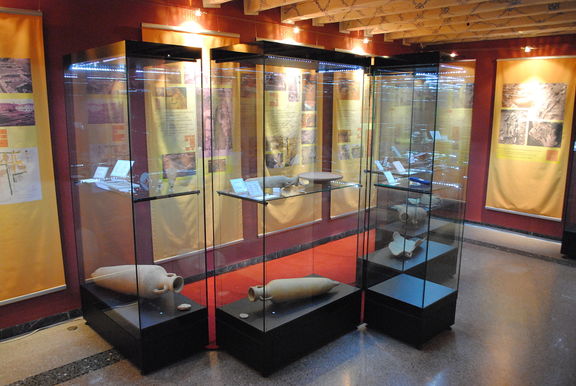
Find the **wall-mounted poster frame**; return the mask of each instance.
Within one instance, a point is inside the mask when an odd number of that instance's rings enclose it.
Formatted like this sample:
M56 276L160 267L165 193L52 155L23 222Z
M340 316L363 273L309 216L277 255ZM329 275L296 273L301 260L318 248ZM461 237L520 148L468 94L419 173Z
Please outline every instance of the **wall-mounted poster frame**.
M0 8L0 219L0 284L0 306L53 292L66 289L64 273L55 188L46 87L46 77L41 12L6 8Z
M495 90L492 138L486 201L486 208L493 210L556 221L561 221L567 170L569 156L576 84L576 56L542 57L498 60Z

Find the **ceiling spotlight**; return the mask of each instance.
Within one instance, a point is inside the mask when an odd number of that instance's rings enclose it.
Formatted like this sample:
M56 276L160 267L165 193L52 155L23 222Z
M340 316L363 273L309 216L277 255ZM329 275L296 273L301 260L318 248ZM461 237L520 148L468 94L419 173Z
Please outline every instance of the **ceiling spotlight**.
M293 29L293 33L296 34L298 34L300 32L300 28L297 26L296 25Z
M525 53L529 53L535 48L530 46L526 46L524 47L523 48L523 49Z
M194 13L194 15L198 17L202 16L203 12L202 13L201 9L196 9Z
M457 53L455 52L451 52L450 55L451 58L455 58L457 55Z

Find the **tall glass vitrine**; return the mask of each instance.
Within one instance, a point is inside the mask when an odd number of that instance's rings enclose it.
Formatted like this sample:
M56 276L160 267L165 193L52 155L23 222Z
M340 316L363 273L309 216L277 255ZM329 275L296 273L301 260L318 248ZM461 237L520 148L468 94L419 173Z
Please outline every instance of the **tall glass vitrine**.
M576 157L574 157L574 152L576 152L576 142L572 141L572 151L567 181L565 204L563 216L563 229L561 249L561 253L567 258L576 259L576 189L575 185L576 181L576 169L575 165L576 161Z
M141 42L125 41L75 54L65 57L65 76L74 217L83 314L90 326L111 343L145 373L180 359L204 347L207 342L207 301L203 186L204 172L200 49Z
M359 209L363 206L362 166L365 161L366 138L364 117L367 57L271 42L257 42L215 49L211 51L212 101L212 146L208 169L214 194L215 293L216 303L217 341L220 346L266 375L307 352L356 327L360 320L361 291L356 271L357 247L363 226Z
M405 55L379 60L373 68L371 76L373 107L372 157L367 173L370 177L369 215L367 233L368 240L364 263L364 274L366 290L365 316L368 328L377 328L400 339L418 346L439 332L453 325L458 290L460 258L462 242L474 78L474 61L449 61L438 52Z

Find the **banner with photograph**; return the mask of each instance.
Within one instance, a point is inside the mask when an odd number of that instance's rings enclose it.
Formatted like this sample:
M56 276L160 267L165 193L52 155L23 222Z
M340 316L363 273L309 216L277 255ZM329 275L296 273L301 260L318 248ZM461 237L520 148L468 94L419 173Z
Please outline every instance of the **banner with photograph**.
M196 164L202 160L201 133L200 99L201 93L200 66L193 62L181 62L162 64L152 61L142 70L150 74L144 84L146 99L146 118L148 171L151 185L163 178L168 178L172 170L178 170L173 176L173 185L185 191L199 190L204 179L203 169ZM168 200L155 200L150 203L153 248L153 255L155 261L204 249L203 225L204 217L202 195L189 195Z
M262 130L258 130L258 145L264 143L264 149L258 149L258 155L264 154L264 160L258 160L258 166L265 165L263 173L259 170L258 175L271 176L281 175L289 177L293 177L305 172L321 170L321 107L316 101L322 86L321 75L314 70L285 67L267 66L260 81L264 82L263 87L257 87L257 90L265 90L262 100L264 104L263 108L265 116L263 133L264 137L262 142ZM266 232L272 232L312 222L321 219L321 192L309 195L290 198L289 205L283 200L273 201L266 206ZM260 225L258 229L263 229L262 213L259 212Z
M0 225L0 305L3 301L35 293L64 288L65 282L59 229L46 90L42 20L41 15L0 13Z
M202 143L202 132L193 130L176 137L177 143L170 143L173 149L179 148L181 150L168 152L168 143L173 134L157 132L154 147L163 148L174 157L183 157L173 154L194 153L194 163L204 162L204 169L207 175L226 171L226 168L240 168L240 162L233 162L232 157L239 152L239 126L232 126L230 109L233 93L237 92L238 86L233 84L219 85L211 89L209 49L239 43L239 38L235 37L193 33L142 26L142 40L152 42L202 48L202 81L203 87L202 98L202 109L205 143L209 144L211 139L210 101L212 92L217 93L215 105L221 106L216 109L219 116L218 123L224 125L225 136L220 136L214 146L216 153L214 159L206 159L201 155ZM153 229L154 251L157 260L173 255L190 247L189 251L200 247L189 245L190 240L188 235L182 233L184 229L191 229L188 225L179 231L172 224L187 224L194 208L198 208L197 204L191 205L189 200L174 200L170 203L154 202L152 209L152 223L156 224ZM211 210L206 210L206 225L209 230L214 226L220 242L224 243L242 239L241 200L222 200L222 207L216 205L214 219ZM190 114L193 102L201 96L189 94L193 89L186 80L184 71L179 84L175 85L174 92L185 91L187 96L186 109L174 105L170 114ZM212 182L226 186L214 186L215 190L225 190L229 182L222 178L205 178L205 204L206 208L212 208ZM157 117L148 116L150 124L163 116L161 110L155 109ZM208 246L213 246L212 231L206 232L206 242ZM220 216L219 211L229 214L229 216ZM209 150L205 150L205 154L209 157ZM171 208L164 208L167 204ZM203 199L199 195L198 200ZM235 146L236 152L232 151Z
M498 60L495 94L493 128L486 205L488 209L497 210L561 221L570 147L576 80L576 57Z
M363 170L366 151L366 143L365 130L367 125L363 121L369 117L369 111L364 110L363 97L368 94L364 94L364 71L334 72L334 92L332 147L332 172L343 175L343 181L361 183L358 177L364 175ZM355 189L334 190L331 194L331 208L330 212L331 218L355 212L357 213L360 199L359 190Z
M439 135L435 140L434 149L437 159L441 158L442 162L434 162L434 181L437 187L434 193L444 199L465 200L467 187L465 183L468 172L469 149L472 120L475 73L475 61L465 60L446 63L439 66L438 89L436 117L436 131Z

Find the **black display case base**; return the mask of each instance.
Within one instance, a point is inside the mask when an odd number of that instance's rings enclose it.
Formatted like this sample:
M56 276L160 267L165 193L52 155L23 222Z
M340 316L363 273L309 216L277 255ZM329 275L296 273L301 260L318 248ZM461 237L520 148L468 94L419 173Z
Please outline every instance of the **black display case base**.
M457 273L458 253L458 248L453 246L432 241L425 241L415 250L411 258L398 257L394 256L388 248L381 249L369 254L366 259L357 259L357 272L362 273L362 265L365 265L366 279L366 286L369 287L403 273L422 278L427 277L437 282L447 282Z
M401 274L367 289L365 300L365 321L368 327L380 330L393 337L419 348L426 342L443 330L449 329L454 324L457 298L457 290L417 278L409 275Z
M261 302L251 302L245 298L216 309L217 334L218 345L265 376L334 339L339 336L356 328L360 324L361 291L357 288L341 283L326 294L301 301L277 304L267 301L264 306ZM240 314L248 314L248 318L241 318Z
M566 258L576 259L576 230L573 226L569 228L567 225L562 236L561 252Z
M111 344L124 356L140 369L142 374L146 374L178 361L204 349L208 342L208 317L206 307L198 304L186 297L176 293L167 293L156 299L141 299L139 304L136 298L122 295L89 284L81 287L82 307L83 315L89 326ZM182 303L192 304L192 308L187 311L179 311L174 307Z

